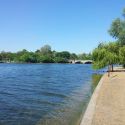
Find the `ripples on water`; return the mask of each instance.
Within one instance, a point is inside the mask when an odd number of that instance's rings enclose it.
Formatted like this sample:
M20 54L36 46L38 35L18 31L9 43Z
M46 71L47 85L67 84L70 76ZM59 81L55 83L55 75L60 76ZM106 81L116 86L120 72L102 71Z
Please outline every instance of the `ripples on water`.
M77 65L67 64L0 64L0 125L78 125L81 115L84 111L94 89L100 78L100 76L94 75L92 70L91 65L85 65L81 64Z

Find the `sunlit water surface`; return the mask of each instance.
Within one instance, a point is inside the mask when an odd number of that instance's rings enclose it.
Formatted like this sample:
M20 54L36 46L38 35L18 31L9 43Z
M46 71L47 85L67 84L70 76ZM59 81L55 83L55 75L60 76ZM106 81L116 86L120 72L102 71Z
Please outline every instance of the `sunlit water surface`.
M93 91L97 84L100 78L100 75L95 75L92 69L91 65L77 64L79 65L67 64L0 64L0 125L75 125L79 124L81 117L85 110Z

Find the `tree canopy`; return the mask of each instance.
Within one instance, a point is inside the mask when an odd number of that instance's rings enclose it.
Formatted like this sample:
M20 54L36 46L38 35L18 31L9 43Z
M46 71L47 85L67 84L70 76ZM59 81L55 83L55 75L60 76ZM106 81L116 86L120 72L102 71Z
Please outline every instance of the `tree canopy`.
M105 66L112 65L113 67L113 64L117 64L119 60L118 56L118 52L119 50L117 48L117 44L113 42L112 42L105 44L104 43L100 46L99 46L95 49L93 51L93 55L92 53L94 64L93 62L93 67L96 69L104 68Z
M109 30L109 34L114 38L117 40L113 42L103 43L105 42L99 43L99 44L93 51L92 55L94 63L93 62L93 67L96 69L104 68L106 66L110 66L113 72L113 65L116 64L123 64L121 65L125 66L125 8L123 11L123 17L124 17L123 19L117 18L113 21Z
M123 14L123 19L117 18L113 21L109 30L109 34L113 37L117 39L117 40L121 46L124 45L125 45L125 9L123 9L123 13L122 16Z

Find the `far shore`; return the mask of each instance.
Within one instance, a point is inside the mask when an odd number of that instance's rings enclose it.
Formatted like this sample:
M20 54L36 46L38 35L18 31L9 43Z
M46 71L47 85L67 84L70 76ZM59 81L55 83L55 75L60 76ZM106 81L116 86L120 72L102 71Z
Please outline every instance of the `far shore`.
M0 64L93 64L91 62L83 63L77 62L79 63L73 63L67 62L69 63L62 63L64 62L60 63L50 62L42 63L44 62L39 63L25 62L0 62Z

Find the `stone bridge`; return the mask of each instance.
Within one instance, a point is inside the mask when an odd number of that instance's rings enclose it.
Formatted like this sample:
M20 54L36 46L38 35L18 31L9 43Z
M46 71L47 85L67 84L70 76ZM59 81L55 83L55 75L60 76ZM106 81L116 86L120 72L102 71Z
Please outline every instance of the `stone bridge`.
M94 62L91 60L71 60L68 62L75 64L92 64Z

